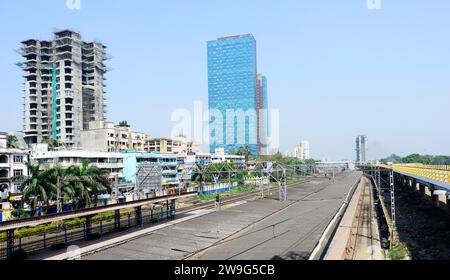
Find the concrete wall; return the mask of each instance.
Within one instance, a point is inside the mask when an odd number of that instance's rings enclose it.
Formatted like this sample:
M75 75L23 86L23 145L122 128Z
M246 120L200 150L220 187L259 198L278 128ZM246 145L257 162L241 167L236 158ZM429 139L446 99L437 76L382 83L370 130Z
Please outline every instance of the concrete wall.
M107 144L108 140L108 136L107 129L99 129L97 130L90 130L82 131L81 134L81 147L83 150L99 152L108 152L108 146Z

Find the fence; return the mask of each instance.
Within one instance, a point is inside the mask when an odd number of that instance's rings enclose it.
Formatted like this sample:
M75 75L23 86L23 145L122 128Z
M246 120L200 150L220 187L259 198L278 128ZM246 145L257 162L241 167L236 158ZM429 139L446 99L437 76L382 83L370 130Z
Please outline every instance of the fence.
M448 166L425 165L419 164L396 164L392 165L377 165L375 166L385 168L394 170L392 171L418 176L435 181L437 181L445 184L450 185L450 170Z
M96 239L112 233L129 229L136 227L144 226L145 224L156 223L162 220L171 218L171 208L167 205L162 205L164 206L143 208L141 216L134 210L121 211L119 221L116 221L114 215L106 217L93 216L90 226L86 220L82 218L77 224L76 220L69 220L68 223L61 225L59 231L55 223L49 224L39 229L27 232L23 230L16 230L14 238L14 252L22 250L30 255L46 249L55 250L78 241ZM7 259L8 254L6 233L0 234L0 259Z
M208 193L221 192L228 191L228 190L236 188L240 186L237 182L233 182L231 185L227 183L209 184L204 184L203 187L203 193ZM200 191L200 187L198 186L194 186L196 187L191 187L187 188L186 192L193 192Z

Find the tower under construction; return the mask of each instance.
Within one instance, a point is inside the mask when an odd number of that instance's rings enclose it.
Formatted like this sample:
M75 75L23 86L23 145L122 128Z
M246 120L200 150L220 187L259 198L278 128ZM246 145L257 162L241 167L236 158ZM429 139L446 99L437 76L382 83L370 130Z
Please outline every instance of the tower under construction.
M105 75L107 71L104 61L108 58L105 52L106 46L98 42L84 42L79 33L69 30L62 30L54 33L54 38L50 41L31 39L22 42L21 54L26 60L21 65L24 71L24 136L26 143L30 145L52 140L56 140L67 148L80 147L80 132L88 127L90 121L104 121L106 112L105 97Z
M358 135L356 139L356 163L358 164L362 164L367 162L366 156L367 150L367 143L368 139L366 135Z

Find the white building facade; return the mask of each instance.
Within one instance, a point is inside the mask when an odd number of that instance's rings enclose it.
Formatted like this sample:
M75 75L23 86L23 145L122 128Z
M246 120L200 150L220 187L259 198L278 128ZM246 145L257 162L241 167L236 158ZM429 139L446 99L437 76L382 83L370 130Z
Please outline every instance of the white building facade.
M39 152L33 155L32 160L37 161L41 161L44 168L51 168L55 166L59 166L63 168L67 168L74 165L80 165L85 160L89 161L91 165L108 172L111 179L116 177L120 178L124 178L123 168L124 170L123 153L96 152L92 152L77 150L60 150L58 151Z
M302 160L307 160L311 159L310 152L310 145L309 141L305 141L305 139L303 142L302 140L300 145L295 147L294 152L294 157L299 159Z
M30 159L30 152L26 150L0 148L0 201L5 202L9 199L11 195L19 194L21 184L14 179L15 178L29 175L28 170L27 164Z

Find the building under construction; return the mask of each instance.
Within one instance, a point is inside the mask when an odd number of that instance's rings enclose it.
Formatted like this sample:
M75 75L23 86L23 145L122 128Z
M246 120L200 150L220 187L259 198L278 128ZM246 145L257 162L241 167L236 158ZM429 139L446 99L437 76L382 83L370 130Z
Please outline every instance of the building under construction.
M33 39L23 41L20 53L25 58L25 62L20 64L24 71L24 138L28 145L40 143L47 140L56 140L68 148L80 147L80 131L88 128L89 122L94 121L104 121L106 112L104 82L107 69L104 62L107 58L105 51L106 47L102 43L96 42L84 42L80 34L70 30L62 30L54 33L53 41L44 41Z
M366 163L367 161L366 157L367 149L367 143L368 139L366 135L358 135L356 139L356 163L361 164Z

